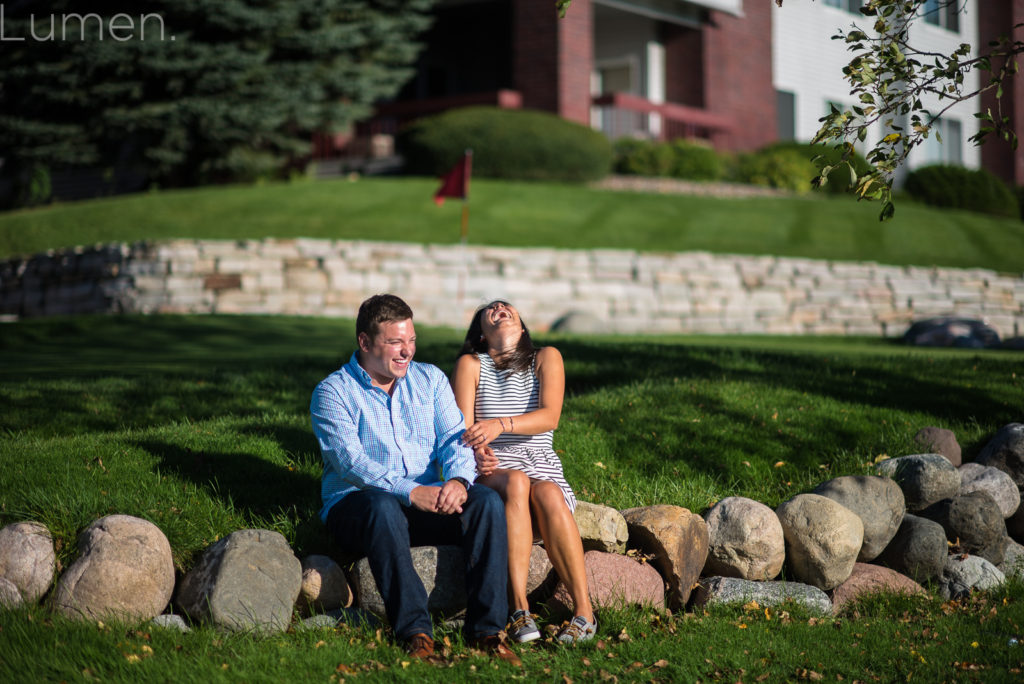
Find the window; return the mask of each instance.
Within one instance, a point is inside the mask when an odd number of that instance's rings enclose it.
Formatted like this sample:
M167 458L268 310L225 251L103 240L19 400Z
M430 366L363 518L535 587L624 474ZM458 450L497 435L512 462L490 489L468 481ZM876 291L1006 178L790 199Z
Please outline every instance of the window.
M777 117L777 136L779 140L795 140L795 94L791 92L777 90L776 95Z
M824 5L846 10L848 12L858 14L862 4L862 0L824 0Z
M920 146L924 163L943 164L952 164L957 165L962 164L962 129L960 121L953 119L940 119L933 123L929 137L924 140Z
M960 0L925 0L921 12L926 23L941 27L958 34L959 28Z

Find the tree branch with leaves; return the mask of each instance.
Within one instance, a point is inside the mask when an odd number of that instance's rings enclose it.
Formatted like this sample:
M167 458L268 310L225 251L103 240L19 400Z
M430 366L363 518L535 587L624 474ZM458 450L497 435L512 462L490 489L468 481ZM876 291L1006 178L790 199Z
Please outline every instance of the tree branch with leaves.
M843 41L853 56L842 72L856 104L842 110L833 105L812 142L838 146L843 151L839 162L830 165L822 155L814 159L820 171L812 183L817 187L827 183L829 174L841 167L849 170L852 189L860 199L881 201L881 221L894 216L893 185L898 168L905 163L911 151L933 135L942 142L935 124L952 106L975 98L987 91L995 91L996 109L975 114L983 125L968 140L980 145L992 134L1007 140L1015 150L1018 142L1009 117L1000 110L1004 83L1018 71L1016 57L1024 52L1024 43L1007 35L989 43L986 50L972 56L972 47L964 42L949 54L917 49L911 42L911 27L923 18L926 0L868 0L859 12L873 24L867 29L854 24L849 30L840 30L832 39ZM869 128L880 123L883 134L864 155L874 169L858 177L852 163L855 142L867 143ZM930 10L962 12L963 0L946 0ZM972 70L987 74L977 88L966 87L966 77ZM937 104L929 108L927 101ZM784 0L775 0L780 7Z

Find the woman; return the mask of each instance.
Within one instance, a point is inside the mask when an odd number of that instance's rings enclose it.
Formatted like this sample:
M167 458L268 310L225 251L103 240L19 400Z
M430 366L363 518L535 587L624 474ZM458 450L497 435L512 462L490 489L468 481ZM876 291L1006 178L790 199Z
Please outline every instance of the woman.
M456 401L466 420L465 442L474 449L480 476L476 482L497 490L505 502L509 544L509 582L513 603L510 636L520 643L540 638L540 632L530 613L526 593L531 547L538 533L556 571L567 586L575 606L575 616L559 633L557 641L570 644L592 639L596 631L596 621L588 592L581 539L573 515L577 501L563 474L561 464L552 447L552 434L558 423L563 402L564 370L561 355L553 346L536 350L516 308L499 299L476 311L454 371L453 382Z

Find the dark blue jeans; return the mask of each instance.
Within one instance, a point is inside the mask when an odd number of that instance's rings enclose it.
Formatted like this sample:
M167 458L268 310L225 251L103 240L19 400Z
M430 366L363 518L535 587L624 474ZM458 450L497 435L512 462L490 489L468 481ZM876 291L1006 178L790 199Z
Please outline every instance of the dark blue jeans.
M365 555L383 600L388 619L398 639L405 640L418 633L433 634L426 592L412 565L410 547L424 545L457 545L462 547L466 562L467 610L465 624L466 637L492 636L504 629L508 614L507 593L507 531L503 503L497 492L485 486L470 486L462 514L448 515L426 512L401 504L394 495L366 489L347 495L330 509L326 525L344 551Z

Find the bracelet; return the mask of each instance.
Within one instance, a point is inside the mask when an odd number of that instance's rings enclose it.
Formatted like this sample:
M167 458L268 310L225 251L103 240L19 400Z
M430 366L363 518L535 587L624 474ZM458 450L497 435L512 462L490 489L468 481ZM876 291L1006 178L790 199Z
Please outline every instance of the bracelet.
M510 433L513 432L514 432L514 421L512 416L509 416L510 423L511 427L509 431Z
M499 423L501 426L502 432L506 432L506 429L502 418L500 417L498 417Z

